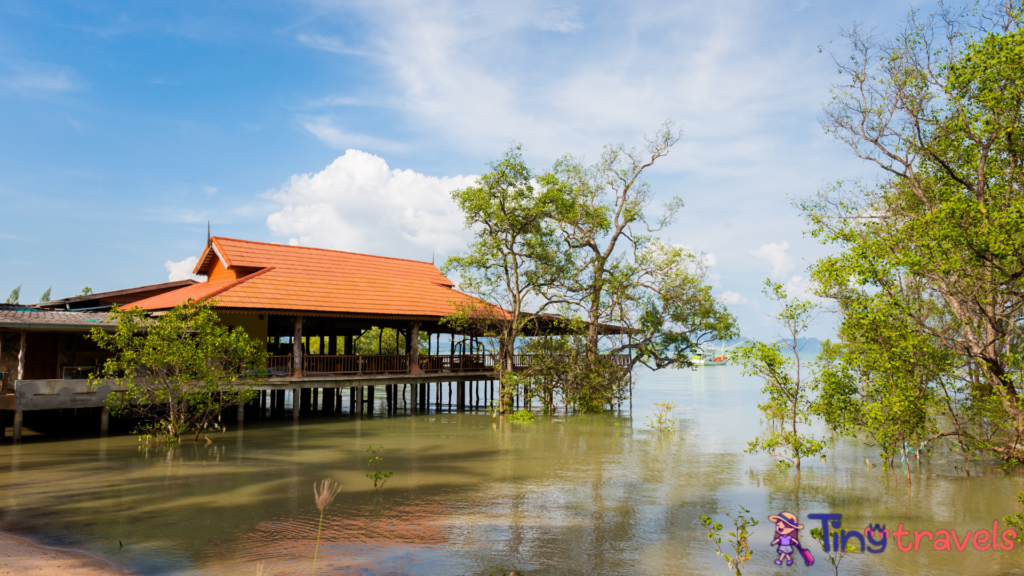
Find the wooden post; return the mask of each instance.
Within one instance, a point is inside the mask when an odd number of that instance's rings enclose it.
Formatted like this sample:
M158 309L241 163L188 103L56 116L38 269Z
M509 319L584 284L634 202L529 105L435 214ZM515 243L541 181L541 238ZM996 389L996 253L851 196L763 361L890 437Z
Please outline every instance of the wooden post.
M418 344L420 323L417 321L412 321L407 332L406 345L406 353L408 357L409 369L409 373L414 374L422 374L423 372L419 365L419 348Z
M21 442L22 435L23 417L23 410L16 410L14 415L13 430L12 434L13 442L17 444Z
M297 315L294 319L294 325L292 353L293 357L293 377L302 377L303 358L302 337L302 328L303 318Z
M323 388L323 400L322 404L323 408L322 410L324 413L331 414L334 412L335 397L335 393L336 389L332 388Z
M300 388L292 388L293 398L293 402L292 400L293 408L293 422L297 423L299 419L300 411Z
M245 419L245 402L239 399L237 406L238 406L237 413L237 421L239 424L243 424Z
M356 411L356 393L354 387L348 387L349 394L350 406L350 416L354 416Z
M354 415L357 419L361 419L363 414L363 387L358 385L355 389L356 402L354 409Z
M366 393L367 397L366 408L366 413L369 417L373 417L374 405L374 386L368 386Z
M417 400L417 392L419 388L419 384L413 383L410 388L410 414L416 414L419 410L419 406Z
M15 381L24 379L26 358L26 347L27 333L24 331L20 331L20 342L18 356L18 366Z
M465 393L466 385L465 381L461 381L456 383L457 389L457 411L461 413L465 411L466 403Z
M319 388L313 388L311 392L312 396L311 405L310 409L312 414L316 414L318 411L319 397Z

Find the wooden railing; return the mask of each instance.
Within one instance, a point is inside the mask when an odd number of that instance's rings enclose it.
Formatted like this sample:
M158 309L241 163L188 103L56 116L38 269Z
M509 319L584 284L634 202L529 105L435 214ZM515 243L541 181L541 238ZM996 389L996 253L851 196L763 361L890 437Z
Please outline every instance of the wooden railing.
M289 356L267 356L267 371L269 376L274 377L284 377L291 376L293 371L292 356L288 355Z
M438 355L420 356L419 361L419 367L426 373L453 372L482 371L489 371L494 369L493 356L477 353L476 355Z
M409 357L405 355L308 355L303 357L303 376L378 374L409 374ZM424 373L467 372L493 371L495 367L495 356L488 354L476 354L472 355L425 355L419 357L419 367ZM290 377L293 372L292 356L268 356L266 375L273 377ZM523 370L533 365L537 355L523 355L513 356L513 366L515 370ZM628 355L615 355L614 359L615 365L624 366L628 364Z
M370 374L409 373L409 361L408 356L402 355L309 355L303 357L303 375L337 375Z

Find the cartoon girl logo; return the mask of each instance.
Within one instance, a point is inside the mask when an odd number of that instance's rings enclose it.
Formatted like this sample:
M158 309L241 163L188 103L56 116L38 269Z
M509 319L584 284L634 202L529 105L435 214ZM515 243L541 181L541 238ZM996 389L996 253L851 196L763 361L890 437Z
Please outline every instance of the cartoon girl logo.
M793 562L792 555L796 549L804 559L807 566L813 565L814 559L810 552L801 546L799 540L799 533L804 527L793 513L782 512L778 515L769 516L769 520L775 523L776 527L774 539L770 544L777 545L777 551L779 558L774 562L780 566L785 560L787 566L791 566Z

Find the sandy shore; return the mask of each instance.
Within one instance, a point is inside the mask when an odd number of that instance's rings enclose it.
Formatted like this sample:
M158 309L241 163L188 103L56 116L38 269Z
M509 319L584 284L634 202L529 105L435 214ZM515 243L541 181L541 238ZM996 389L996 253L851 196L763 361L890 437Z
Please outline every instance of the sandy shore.
M130 574L107 560L81 552L68 551L41 546L23 538L7 534L0 533L0 576L31 574L58 574L62 576L120 576Z

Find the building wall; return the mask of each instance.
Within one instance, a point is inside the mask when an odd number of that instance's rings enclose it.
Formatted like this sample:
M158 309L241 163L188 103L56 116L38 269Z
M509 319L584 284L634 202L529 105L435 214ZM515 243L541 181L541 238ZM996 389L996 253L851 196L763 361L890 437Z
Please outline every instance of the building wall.
M267 341L268 331L268 316L264 314L233 313L217 311L217 315L225 325L233 327L242 327L250 337L261 344L265 345Z

